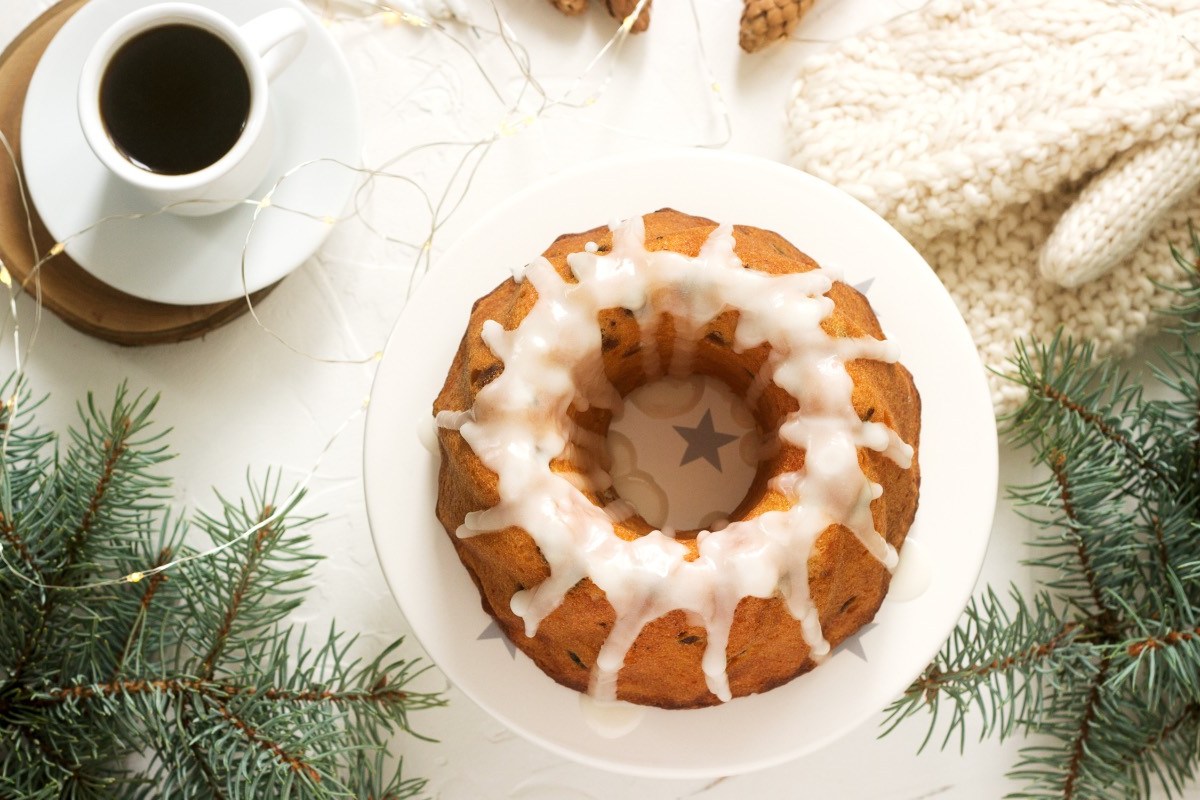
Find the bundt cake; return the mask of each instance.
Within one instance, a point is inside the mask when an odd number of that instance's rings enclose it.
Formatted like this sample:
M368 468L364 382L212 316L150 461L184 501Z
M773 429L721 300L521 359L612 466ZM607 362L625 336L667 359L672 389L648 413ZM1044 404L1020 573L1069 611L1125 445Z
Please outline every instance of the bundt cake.
M434 406L441 454L436 514L480 592L483 606L511 640L555 681L602 701L615 699L671 709L706 706L777 687L816 665L837 645L875 617L917 507L920 399L909 372L899 364L866 299L773 232L661 210L622 224L559 237L542 256L474 304L469 323ZM606 430L624 395L659 378L699 373L720 380L745 399L769 445L746 496L720 531L657 531L616 497L607 469Z

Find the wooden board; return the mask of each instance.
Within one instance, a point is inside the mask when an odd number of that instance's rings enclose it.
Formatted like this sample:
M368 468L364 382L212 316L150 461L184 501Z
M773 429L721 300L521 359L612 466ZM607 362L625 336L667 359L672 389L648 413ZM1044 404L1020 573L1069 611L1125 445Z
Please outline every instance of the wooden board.
M37 260L30 248L28 222L17 175L5 152L0 149L0 259L6 265L14 281L36 298L39 283L41 302L71 326L87 334L119 344L133 346L176 342L198 337L238 317L249 309L243 297L222 303L190 306L163 304L134 297L101 282L62 253L50 258L33 277L30 273ZM87 0L64 0L43 13L0 54L0 128L14 147L19 165L21 117L28 85L39 59L58 30ZM34 209L30 207L37 253L46 254L55 244ZM257 302L274 287L270 286L251 295L251 300Z

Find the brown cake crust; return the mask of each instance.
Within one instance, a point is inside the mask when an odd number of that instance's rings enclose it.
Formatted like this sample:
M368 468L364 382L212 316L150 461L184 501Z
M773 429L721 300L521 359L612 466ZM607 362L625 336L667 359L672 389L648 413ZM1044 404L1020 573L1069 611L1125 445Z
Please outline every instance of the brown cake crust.
M514 643L554 680L577 691L587 691L591 667L616 617L602 590L587 578L576 584L531 638L524 635L524 621L509 609L513 593L539 585L550 571L530 534L517 527L460 539L455 533L469 512L490 508L498 502L497 476L480 462L457 430L438 429L441 457L436 514L478 589L485 609ZM875 526L895 548L900 549L918 507L920 399L909 372L902 365L857 359L845 365L854 383L852 402L861 419L886 424L915 449L912 467L904 470L878 452L859 448L859 462L865 476L884 487L883 495L870 504ZM700 661L708 639L704 627L690 623L684 611L675 610L646 625L629 652L617 682L619 699L668 709L707 706L720 702L707 688ZM847 528L835 524L820 534L808 562L810 590L827 641L835 647L874 617L887 591L890 575ZM814 667L799 625L778 595L769 599L743 598L737 607L726 652L730 688L734 697L766 691ZM538 297L531 283L508 280L474 304L466 331L433 408L434 412L469 410L479 390L502 372L504 366L480 339L484 320L496 320L508 331L518 326ZM765 345L736 355L731 348L738 312L726 311L701 330L694 371L721 379L742 397L769 352ZM645 382L639 327L630 312L615 308L600 314L605 372L623 395ZM747 226L734 226L735 252L747 268L775 274L809 271L817 264L776 233ZM695 257L717 223L665 208L644 216L646 250L670 250ZM804 452L785 443L776 455L761 464L747 496L729 518L747 519L790 504L767 484L772 476L803 468ZM821 325L831 336L885 338L865 297L839 281L828 294L836 309ZM543 254L565 280L575 282L565 258L594 241L603 253L612 246L612 231L603 227L559 237ZM762 429L771 430L798 405L788 394L771 383L753 410ZM611 417L606 411L595 410L573 416L579 425L604 435ZM631 540L653 529L641 517L615 524L616 535ZM658 327L658 348L668 364L675 332L669 318ZM677 535L696 558L695 530ZM616 498L611 491L586 493L600 506ZM581 471L567 458L552 463L557 471Z

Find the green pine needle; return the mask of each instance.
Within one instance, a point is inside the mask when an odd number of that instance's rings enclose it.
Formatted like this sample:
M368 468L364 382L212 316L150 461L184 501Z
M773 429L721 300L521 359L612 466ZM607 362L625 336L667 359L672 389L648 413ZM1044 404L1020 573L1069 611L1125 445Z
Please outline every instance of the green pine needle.
M962 621L933 663L890 708L884 733L923 710L930 715L926 743L944 726L943 747L955 737L963 745L969 720L978 717L982 737L1034 734L1011 774L1023 787L1011 797L1073 799L1146 797L1157 787L1170 796L1184 796L1200 767L1200 353L1194 337L1200 330L1200 236L1193 227L1187 249L1172 251L1186 275L1169 327L1175 347L1161 353L1151 376L1167 399L1152 399L1115 363L1096 359L1090 346L1060 337L1018 350L1011 377L1028 391L1028 400L1006 421L1011 441L1030 450L1042 477L1031 485L1009 488L1017 510L1036 525L1031 563L1049 576L1031 600L1014 589L1006 600L988 589L968 606Z
M367 662L357 657L356 640L332 626L317 647L306 643L304 630L288 626L288 614L301 603L318 557L309 550L295 503L277 509L275 498L283 496L278 473L249 482L245 500L220 499L220 513L195 516L190 525L168 513L168 484L158 469L170 456L162 431L151 424L155 400L120 387L110 408L101 408L90 395L79 409L81 423L62 438L38 431L33 417L38 405L19 381L11 378L0 392L7 399L0 408L0 670L0 798L332 798L407 798L419 793L423 783L386 766L386 744L393 733L410 730L409 713L444 703L442 697L407 688L422 668L397 655L398 641ZM183 561L160 573L147 570L197 553L183 542L190 530L225 548L207 557ZM139 570L148 574L136 582L111 581ZM265 521L250 537L242 533Z

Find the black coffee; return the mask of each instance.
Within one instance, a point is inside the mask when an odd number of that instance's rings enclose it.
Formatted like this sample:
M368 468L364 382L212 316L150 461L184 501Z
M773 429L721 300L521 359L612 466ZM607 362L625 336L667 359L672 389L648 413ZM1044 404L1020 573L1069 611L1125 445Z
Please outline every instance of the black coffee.
M114 145L132 162L145 170L172 175L191 173L215 163L231 149L241 135L250 109L250 84L244 66L232 48L214 33L189 24L169 24L138 34L119 48L102 76L99 101L102 120Z

